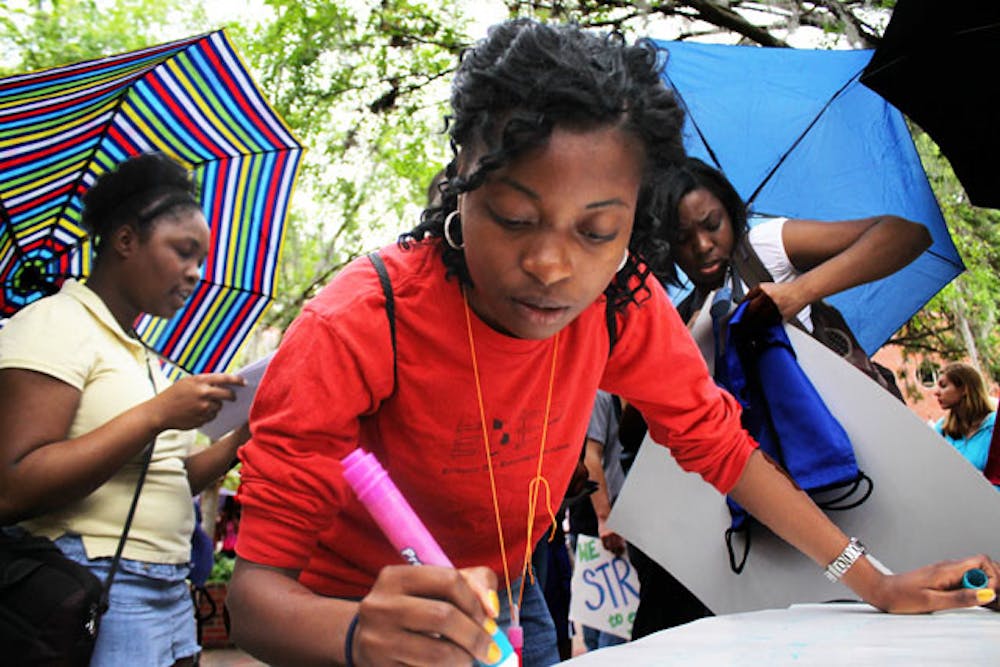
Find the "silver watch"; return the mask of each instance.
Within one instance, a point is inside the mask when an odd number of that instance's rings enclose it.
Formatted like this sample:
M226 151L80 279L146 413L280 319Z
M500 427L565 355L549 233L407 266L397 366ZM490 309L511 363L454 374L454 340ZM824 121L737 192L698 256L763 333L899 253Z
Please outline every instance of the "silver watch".
M825 576L832 582L837 582L853 565L858 559L866 553L866 549L862 543L853 537L838 557L833 560L825 569Z

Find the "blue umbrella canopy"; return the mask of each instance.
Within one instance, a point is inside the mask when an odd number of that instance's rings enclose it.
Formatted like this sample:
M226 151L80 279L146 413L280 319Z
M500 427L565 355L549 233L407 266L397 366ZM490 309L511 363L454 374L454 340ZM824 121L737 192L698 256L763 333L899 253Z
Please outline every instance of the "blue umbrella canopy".
M862 346L870 353L877 349L945 285L964 270L901 113L857 80L873 54L871 50L826 51L657 41L668 54L662 75L688 113L683 134L688 152L723 170L754 214L834 221L892 213L927 225L934 244L914 262L890 277L849 290L828 299L843 313Z

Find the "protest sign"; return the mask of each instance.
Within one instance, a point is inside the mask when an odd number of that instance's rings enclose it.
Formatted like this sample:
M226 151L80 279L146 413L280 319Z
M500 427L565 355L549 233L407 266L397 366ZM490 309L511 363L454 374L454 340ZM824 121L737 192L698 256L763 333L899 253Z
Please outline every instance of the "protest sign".
M604 548L599 538L585 535L578 535L573 576L571 582L571 598L569 618L583 625L630 639L635 614L639 601L639 584L635 570L627 559L618 557Z

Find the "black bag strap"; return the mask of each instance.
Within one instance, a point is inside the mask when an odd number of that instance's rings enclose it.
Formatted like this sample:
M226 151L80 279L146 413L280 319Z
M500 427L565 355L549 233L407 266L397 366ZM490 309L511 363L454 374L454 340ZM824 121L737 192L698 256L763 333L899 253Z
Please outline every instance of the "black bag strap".
M731 259L731 265L734 273L733 278L734 301L741 301L743 296L740 284L741 280L751 290L762 282L774 282L773 277L764 265L750 242L748 234L744 233L734 247ZM812 335L801 321L796 317L788 322L801 330Z
M377 274L386 300L386 313L390 330L391 342L393 353L393 382L395 387L397 379L397 352L396 329L394 296L391 281L384 263L377 251L373 251L367 255Z
M142 488L147 474L155 445L156 437L148 444L143 455L143 462L130 506L118 544L102 589L102 593L99 604L98 613L102 616L107 610L109 605L110 589L119 566L123 551L134 516ZM155 396L157 391L147 351L146 356L146 366L147 374Z
M103 614L108 608L111 585L118 568L137 505L146 476L155 444L155 439L147 447L144 455L142 467L122 533L107 576L105 580L99 605L99 613Z
M731 259L732 265L736 274L735 278L741 279L750 290L763 282L773 282L773 277L763 264L749 240L749 234L743 234L734 247Z
M822 343L844 358L854 349L861 350L861 346L841 312L821 299L808 304L812 310L813 330L809 331L798 317L789 322ZM741 277L751 290L762 282L772 282L773 278L750 243L750 235L744 234L733 250L733 259L734 283L738 283ZM896 384L894 380L884 385L890 392L902 399L897 387L895 392L887 386ZM863 354L864 358L868 358L868 354Z
M676 305L676 309L683 322L687 324L696 311L703 306L706 295L701 293L699 289L695 286L681 302Z
M619 440L622 445L622 451L620 457L622 466L626 474L630 471L631 466L646 435L648 427L642 415L634 405L630 403L623 406L619 419Z
M752 518L748 516L742 526L737 529L731 527L727 529L724 534L731 569L734 574L741 574L746 564L748 557L751 544L751 530ZM738 557L736 552L737 546L735 542L737 536L742 536L744 540L742 556Z
M858 476L852 481L826 489L816 489L810 492L815 503L822 509L830 511L839 511L853 509L861 505L869 498L873 491L873 480L865 473L859 470ZM840 492L836 497L828 497L823 492ZM813 494L823 494L822 497L817 497Z
M808 492L810 496L817 506L826 511L843 511L853 509L864 503L873 493L873 481L866 473L859 471L858 476L853 481L823 489L814 489ZM731 570L735 574L741 574L745 567L751 546L751 536L755 520L748 514L740 528L729 527L725 530L724 535ZM738 545L736 539L741 536L743 537L742 555L738 554ZM840 495L833 496L836 492Z

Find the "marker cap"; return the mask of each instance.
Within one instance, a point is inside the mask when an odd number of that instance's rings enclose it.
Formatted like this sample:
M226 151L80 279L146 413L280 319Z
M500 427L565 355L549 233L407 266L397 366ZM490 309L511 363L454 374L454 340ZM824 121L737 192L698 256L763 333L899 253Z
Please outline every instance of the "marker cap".
M966 571L963 576L962 585L964 588L977 589L985 588L988 581L988 577L986 572L978 568L973 568Z

